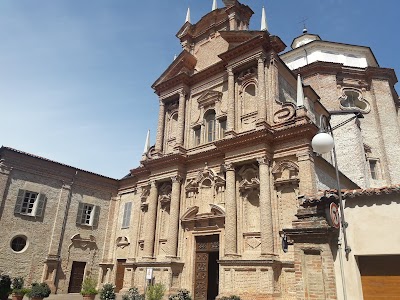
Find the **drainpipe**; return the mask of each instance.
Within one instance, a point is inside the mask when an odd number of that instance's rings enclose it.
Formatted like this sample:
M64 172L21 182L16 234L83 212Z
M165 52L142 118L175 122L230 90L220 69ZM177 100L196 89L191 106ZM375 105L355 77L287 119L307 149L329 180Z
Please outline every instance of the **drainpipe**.
M65 230L66 225L68 217L69 209L72 198L72 188L74 184L74 181L78 173L78 170L76 170L74 175L71 181L70 190L68 195L67 202L64 215L61 231L57 255L58 262L55 275L55 281L54 279L55 285L55 293L57 293L58 289L59 268L61 268L61 254L62 246Z

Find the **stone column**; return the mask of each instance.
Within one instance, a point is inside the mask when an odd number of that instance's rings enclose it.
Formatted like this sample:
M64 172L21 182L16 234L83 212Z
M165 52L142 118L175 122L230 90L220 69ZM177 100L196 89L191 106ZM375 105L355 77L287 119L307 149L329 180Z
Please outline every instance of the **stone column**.
M185 116L185 92L183 89L179 91L179 100L178 119L178 125L177 140L177 144L178 146L182 146L183 144Z
M233 131L235 126L235 93L234 74L232 68L228 68L228 97L227 126L227 131Z
M160 99L159 102L159 112L158 121L157 134L155 147L155 151L157 152L161 152L163 149L164 126L165 122L165 106L163 100Z
M261 242L261 255L271 255L274 253L274 249L273 242L274 244L273 233L272 206L271 202L270 179L269 160L264 157L257 159L259 166L260 193L259 198L260 208Z
M265 122L266 120L266 107L265 88L265 69L264 62L265 58L262 54L258 59L258 122Z
M225 207L226 211L225 222L225 255L237 255L237 216L236 193L236 189L235 170L233 164L226 164L226 186Z
M146 221L145 225L144 248L144 257L153 257L155 237L156 221L157 208L158 192L157 186L155 181L151 181L150 193L148 197L148 209L145 220Z
M172 190L171 195L170 212L169 221L168 240L167 239L168 246L168 251L167 255L173 257L177 257L177 248L179 224L180 197L181 187L181 176L175 176L171 178L172 182Z

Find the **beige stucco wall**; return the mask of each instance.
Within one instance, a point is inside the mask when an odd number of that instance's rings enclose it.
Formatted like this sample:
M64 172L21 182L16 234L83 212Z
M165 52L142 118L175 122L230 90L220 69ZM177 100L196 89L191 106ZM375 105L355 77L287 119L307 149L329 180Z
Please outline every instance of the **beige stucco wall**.
M378 195L357 197L346 200L345 205L345 218L349 225L347 229L348 243L352 250L347 261L344 256L343 264L345 276L345 282L347 294L347 299L357 300L363 299L362 294L361 280L359 270L357 263L357 257L364 255L385 255L400 254L400 231L397 230L399 226L400 204L400 197L397 193L389 195ZM339 255L337 255L335 262L335 266L337 282L337 288L339 299L343 299L342 283L341 278Z

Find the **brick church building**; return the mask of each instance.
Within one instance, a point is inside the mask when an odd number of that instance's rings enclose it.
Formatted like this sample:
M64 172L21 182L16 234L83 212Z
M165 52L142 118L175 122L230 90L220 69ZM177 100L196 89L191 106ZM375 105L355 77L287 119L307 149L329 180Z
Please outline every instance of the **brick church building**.
M134 286L143 291L149 283L148 278L164 284L169 294L183 288L188 289L196 300L208 300L235 294L246 300L263 299L364 299L379 299L369 287L377 283L384 288L377 294L389 296L400 281L400 272L393 267L400 259L400 234L392 232L390 239L396 244L390 249L379 244L390 242L386 232L398 224L400 181L400 129L399 98L394 88L397 79L393 69L381 68L370 48L327 41L307 32L294 39L289 52L281 39L268 30L264 18L260 31L248 30L252 9L236 0L224 0L224 8L214 8L196 23L191 23L189 16L177 34L183 50L152 86L159 99L158 127L155 145L147 147L138 167L130 170L129 174L118 181L7 147L0 148L0 269L14 275L24 276L27 282L45 281L58 293L79 293L84 276L95 276L100 287L105 282L115 283L117 292L123 292ZM340 180L349 225L347 232L351 251L345 254L340 230L330 216L330 207L338 204L335 168L331 154L318 155L312 151L311 140L319 132L321 115L329 119L334 130ZM369 236L371 229L368 224L376 224L374 237ZM389 274L397 283L387 282ZM352 118L356 113L363 118Z

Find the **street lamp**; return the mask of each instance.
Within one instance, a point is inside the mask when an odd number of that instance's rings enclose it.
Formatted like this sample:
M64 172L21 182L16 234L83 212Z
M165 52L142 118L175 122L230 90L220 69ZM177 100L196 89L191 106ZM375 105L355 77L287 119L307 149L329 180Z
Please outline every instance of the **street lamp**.
M342 201L342 195L340 183L338 166L333 133L333 130L342 126L354 119L363 117L361 113L357 111L352 111L355 115L332 128L329 118L327 116L323 115L320 116L320 130L318 134L316 134L312 140L311 144L314 151L319 154L325 154L331 151L333 152L334 167L336 172L337 190L339 200L340 216L340 226L342 231L344 244L345 248L346 258L351 251L349 244L348 246L346 231L348 224L345 222L344 209ZM345 300L347 299L344 270L343 267L343 262L341 248L341 243L340 238L338 242L339 250L339 255L341 274L342 280L343 296Z

